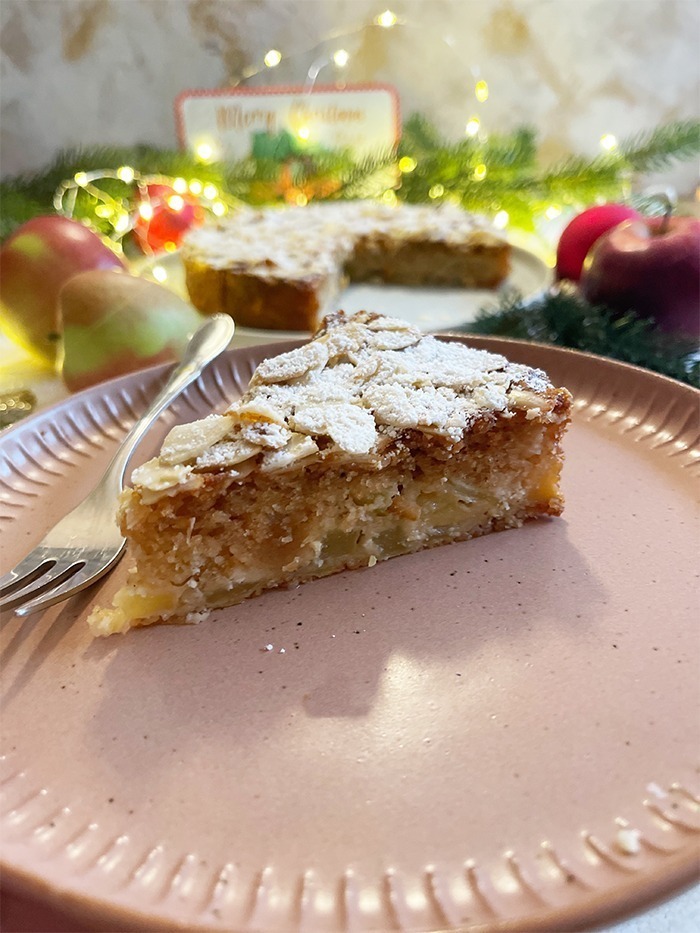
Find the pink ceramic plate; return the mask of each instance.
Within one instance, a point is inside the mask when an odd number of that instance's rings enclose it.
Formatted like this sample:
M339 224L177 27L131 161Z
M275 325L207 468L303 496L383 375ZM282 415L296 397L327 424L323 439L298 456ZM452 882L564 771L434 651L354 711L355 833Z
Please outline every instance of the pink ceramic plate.
M2 625L2 845L5 885L66 909L92 928L354 931L471 928L488 930L571 929L625 913L675 890L693 876L697 862L698 817L696 752L698 699L698 392L649 372L559 349L476 338L473 343L545 369L575 393L575 418L566 442L566 517L399 559L221 610L198 627L156 627L93 642L84 623L91 604L107 600L126 572L126 561L104 584L28 621L7 617ZM81 394L14 428L0 440L3 565L11 565L88 490L163 373L152 369ZM150 457L170 424L201 416L237 394L268 347L238 349L222 359L164 417L136 459Z

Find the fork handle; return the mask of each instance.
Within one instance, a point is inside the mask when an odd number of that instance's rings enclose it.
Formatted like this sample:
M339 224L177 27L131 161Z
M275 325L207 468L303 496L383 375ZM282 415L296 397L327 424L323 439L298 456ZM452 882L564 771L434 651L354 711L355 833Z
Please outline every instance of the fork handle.
M193 335L185 349L181 362L174 368L165 384L148 408L132 427L124 439L107 469L100 485L109 487L117 496L122 488L126 466L136 446L163 410L188 386L199 376L205 367L228 347L235 331L235 325L232 318L224 314L215 314L206 320Z

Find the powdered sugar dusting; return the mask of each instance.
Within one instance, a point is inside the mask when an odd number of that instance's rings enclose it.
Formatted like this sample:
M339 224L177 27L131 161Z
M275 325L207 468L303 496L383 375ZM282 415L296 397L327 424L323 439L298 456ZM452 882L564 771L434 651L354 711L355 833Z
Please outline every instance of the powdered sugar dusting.
M509 363L505 357L437 339L400 320L364 312L348 317L342 311L327 318L324 327L310 344L262 363L241 403L248 406L263 401L283 413L292 430L310 435L327 437L349 455L368 454L377 443L379 427L399 430L418 429L457 441L478 416L509 409L509 389L517 383L540 392L550 385L544 373Z
M163 462L174 465L186 462L195 458L213 445L227 436L233 427L233 420L229 416L212 414L206 418L189 424L174 426L168 434L162 446L160 457Z
M199 456L196 462L197 467L216 468L234 466L250 459L261 452L261 447L251 443L239 437L235 440L227 441L214 445Z
M297 431L310 435L322 435L330 437L337 445L350 454L364 454L369 452L374 445L376 438L376 424L371 412L359 404L332 403L305 406L290 417L290 422Z
M349 259L359 239L372 235L388 237L397 242L416 240L462 244L476 237L483 241L503 242L489 221L469 214L458 206L447 203L438 206L402 204L392 206L370 200L311 204L306 206L257 209L243 207L226 219L215 221L189 232L183 243L183 255L186 260L203 260L214 269L244 270L267 279L306 280L333 275Z
M186 463L188 442L195 456L197 472L245 463L248 471L257 465L266 472L284 468L303 459L335 453L353 457L378 452L388 436L410 429L444 437L448 443L459 442L476 420L499 412L508 418L516 411L539 416L553 405L546 391L552 386L544 372L508 362L505 357L426 335L408 323L363 311L351 317L339 311L325 319L323 327L309 344L261 362L245 395L222 416L214 416L176 430L166 443L161 462L170 457ZM211 435L208 451L202 451L202 442Z
M321 369L327 363L329 355L328 347L322 342L313 341L295 350L264 361L259 365L251 380L251 386L267 383L283 382L299 378L314 370Z

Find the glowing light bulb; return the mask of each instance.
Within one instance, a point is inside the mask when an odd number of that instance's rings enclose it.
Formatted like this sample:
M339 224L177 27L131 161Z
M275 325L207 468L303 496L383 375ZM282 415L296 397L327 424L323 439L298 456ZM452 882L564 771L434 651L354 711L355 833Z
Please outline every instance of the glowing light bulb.
M475 96L478 101L482 103L487 100L489 95L489 91L487 82L483 80L479 80L476 84L474 90Z
M428 193L429 199L437 199L443 196L445 191L444 186L438 183L430 188Z
M295 197L295 204L299 206L306 206L308 203L308 197L302 192L298 192Z
M555 205L550 205L545 211L545 217L550 220L553 220L561 214L561 209Z
M265 65L269 68L273 68L277 66L281 61L282 57L281 53L275 49L270 49L266 54L263 60Z
M308 126L300 126L297 131L297 135L300 139L304 140L308 140L310 136L310 130Z
M396 205L398 199L394 191L390 189L386 189L382 195L382 200L383 202L392 206Z
M502 210L497 213L493 219L494 226L498 229L504 229L507 225L509 221L509 216L508 211Z
M397 22L397 16L391 10L387 9L384 12L377 16L375 22L380 26L384 28L392 28Z
M466 135L474 137L478 134L480 127L480 119L476 116L472 116L466 125L465 130Z
M138 208L138 212L141 218L146 221L150 221L153 217L153 208L151 204L146 202L140 204Z
M338 49L333 55L333 60L336 66L340 68L343 68L347 66L350 56L348 52L343 49Z
M400 159L398 164L399 166L399 170L403 173L410 173L414 171L417 166L417 162L411 157L405 156Z
M198 159L204 162L211 160L213 153L213 148L209 143L203 142L196 146L195 152Z
M207 200L212 200L218 196L218 190L215 185L211 184L206 184L203 189L203 195Z
M103 218L108 218L112 213L112 209L108 205L100 204L95 207L95 212L96 216Z
M114 229L116 233L120 234L126 232L129 228L130 225L129 216L127 213L121 213L114 223Z
M159 265L155 265L152 270L152 275L158 282L162 282L166 281L167 277L167 272L163 267Z
M219 217L225 215L227 211L227 207L224 203L220 201L216 201L212 206L212 210L215 215Z
M128 184L132 183L135 177L135 173L134 169L130 166L125 165L118 168L116 173L119 180Z
M178 177L174 179L172 185L173 189L179 194L184 194L188 188L187 182L183 177Z
M600 144L603 149L609 152L617 148L618 143L616 137L612 134L604 134L600 140Z
M173 241L166 241L164 244L164 250L169 253L175 252L177 249L177 244Z
M181 196L176 194L168 198L167 203L169 207L173 210L177 212L181 211L184 207L185 202Z
M197 196L201 194L203 189L202 183L197 179L192 179L189 184L189 189L191 193Z
M87 174L84 172L77 172L74 176L75 183L81 187L85 186L87 184L88 180Z
M473 176L476 181L482 181L486 176L487 172L487 168L485 164L481 163L475 167Z

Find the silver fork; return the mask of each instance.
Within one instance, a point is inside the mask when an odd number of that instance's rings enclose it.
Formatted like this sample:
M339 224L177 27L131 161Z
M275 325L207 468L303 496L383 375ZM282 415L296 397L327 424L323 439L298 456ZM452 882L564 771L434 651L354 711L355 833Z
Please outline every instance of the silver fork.
M0 610L13 609L17 615L26 616L59 602L90 585L114 567L123 555L125 543L115 521L117 501L122 488L125 470L133 450L158 416L230 343L235 327L233 320L227 315L219 314L211 317L196 331L186 348L184 355L151 405L127 434L98 485L78 506L50 530L43 540L16 567L0 578Z

